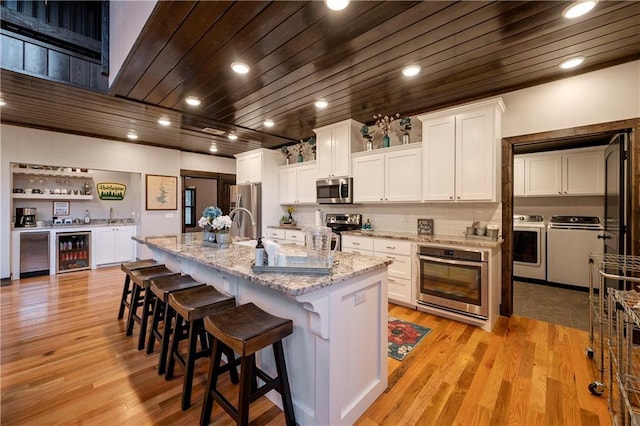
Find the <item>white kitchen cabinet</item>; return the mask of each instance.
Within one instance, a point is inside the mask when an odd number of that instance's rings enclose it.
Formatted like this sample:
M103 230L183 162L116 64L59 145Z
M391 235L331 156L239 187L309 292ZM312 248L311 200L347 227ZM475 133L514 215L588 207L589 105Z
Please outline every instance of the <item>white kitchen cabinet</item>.
M501 115L505 108L502 100L498 98L446 110L417 117L423 122L422 161L422 201L489 201L494 202L499 200L500 170Z
M324 179L338 177L351 177L351 160L352 146L360 136L359 131L363 124L350 119L327 126L315 129L316 137L316 148L317 178Z
M362 237L347 235L342 235L342 251L345 252L388 258L394 262L388 266L388 297L390 301L409 306L414 306L414 281L412 265L413 251L411 242L402 240Z
M96 265L101 265L131 261L135 259L135 242L131 239L135 234L135 226L106 226L92 229L94 245L93 255Z
M385 193L385 188L384 165L385 161L384 154L370 154L353 158L353 183L354 187L353 192L353 199L355 203L370 202L379 202L384 201Z
M374 239L369 237L363 237L348 235L342 235L341 240L341 251L345 252L362 254L367 255L373 256L373 243Z
M261 152L250 151L250 152L236 155L236 184L251 183L258 183L262 182L262 163L263 153Z
M279 243L285 243L294 244L302 246L306 245L305 244L305 232L301 230L288 229L274 228L269 228L267 231L267 237Z
M302 204L307 203L312 204L316 202L316 168L315 161L298 164L285 166L280 167L280 204Z
M402 145L396 147L384 149L384 152L368 152L356 154L353 159L354 195L354 202L360 203L365 202L379 202L396 201L401 202L420 201L421 171L421 155L420 146Z
M514 195L534 196L599 195L604 195L604 155L602 146L593 148L585 148L519 155L514 158L514 165L516 160L524 162L524 192L520 194L516 193L514 188Z
M579 149L563 155L563 195L604 195L605 186L604 163L605 165L604 150L602 147L594 149Z
M523 158L514 158L513 179L513 188L514 196L524 196L525 188L525 168L524 163L525 163Z

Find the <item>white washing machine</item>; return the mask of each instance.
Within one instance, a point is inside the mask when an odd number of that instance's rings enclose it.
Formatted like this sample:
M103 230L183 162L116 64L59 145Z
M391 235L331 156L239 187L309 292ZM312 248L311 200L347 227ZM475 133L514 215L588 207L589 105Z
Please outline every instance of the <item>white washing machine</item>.
M601 238L604 228L599 217L586 216L550 216L547 234L547 280L552 283L564 284L589 288L589 253L603 254L604 244Z
M538 280L546 280L546 227L543 216L539 215L514 215L513 220L514 249L513 256L513 274L514 278L526 278Z

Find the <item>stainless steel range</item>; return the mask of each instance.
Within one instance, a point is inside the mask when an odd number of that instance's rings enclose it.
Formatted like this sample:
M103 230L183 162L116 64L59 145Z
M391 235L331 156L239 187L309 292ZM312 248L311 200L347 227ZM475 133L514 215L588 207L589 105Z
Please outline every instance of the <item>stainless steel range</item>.
M326 215L326 226L332 229L332 231L338 235L335 244L332 240L332 251L337 243L337 250L341 251L341 236L342 232L360 229L362 225L362 214L335 214L331 213Z

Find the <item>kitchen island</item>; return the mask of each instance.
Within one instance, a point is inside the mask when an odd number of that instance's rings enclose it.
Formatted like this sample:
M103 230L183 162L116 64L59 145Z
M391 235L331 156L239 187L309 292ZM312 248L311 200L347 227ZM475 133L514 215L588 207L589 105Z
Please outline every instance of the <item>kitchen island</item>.
M328 425L351 424L365 411L387 387L387 275L388 259L337 252L331 274L323 276L269 273L255 274L251 268L254 257L254 249L238 244L222 249L204 246L200 232L173 236L151 237L134 237L135 241L148 246L156 260L165 264L171 270L187 274L228 294L235 296L238 304L252 302L272 314L293 320L294 332L283 341L297 424L305 425ZM272 350L268 349L258 354L258 361L266 373L276 375ZM285 254L302 254L301 247L286 245L280 250ZM271 392L267 396L280 407L281 402L277 393Z

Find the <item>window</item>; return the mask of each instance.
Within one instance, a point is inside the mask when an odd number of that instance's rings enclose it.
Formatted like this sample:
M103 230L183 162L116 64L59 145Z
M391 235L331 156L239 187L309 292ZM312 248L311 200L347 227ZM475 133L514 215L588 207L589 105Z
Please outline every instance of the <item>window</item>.
M184 215L183 213L184 221L184 226L187 228L192 228L197 225L195 208L196 208L196 187L189 187L185 189L184 198Z

